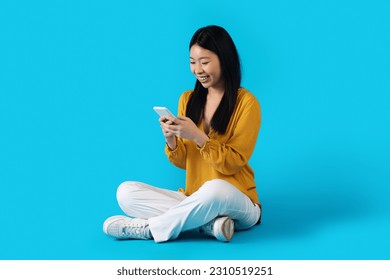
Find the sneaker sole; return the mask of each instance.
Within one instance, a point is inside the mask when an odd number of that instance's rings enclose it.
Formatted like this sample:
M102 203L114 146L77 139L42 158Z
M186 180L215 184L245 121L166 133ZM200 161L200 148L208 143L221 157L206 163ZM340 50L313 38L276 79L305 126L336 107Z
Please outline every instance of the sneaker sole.
M222 226L222 230L223 238L219 238L219 240L225 242L229 242L231 239L234 233L234 222L229 218L228 218L223 222Z

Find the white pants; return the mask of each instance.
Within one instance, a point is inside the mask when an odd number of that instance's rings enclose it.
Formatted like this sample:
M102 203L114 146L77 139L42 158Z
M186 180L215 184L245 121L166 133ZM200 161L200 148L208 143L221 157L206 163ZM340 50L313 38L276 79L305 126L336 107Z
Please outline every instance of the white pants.
M117 192L117 197L120 208L129 216L146 219L149 221L149 226L155 242L163 242L168 240L177 238L181 232L198 228L219 216L227 216L234 220L235 229L240 230L246 229L251 227L257 223L260 217L261 213L260 207L252 202L248 197L228 182L220 179L214 179L203 184L200 189L191 195L187 196L180 192L157 188L140 182L125 182L120 185Z

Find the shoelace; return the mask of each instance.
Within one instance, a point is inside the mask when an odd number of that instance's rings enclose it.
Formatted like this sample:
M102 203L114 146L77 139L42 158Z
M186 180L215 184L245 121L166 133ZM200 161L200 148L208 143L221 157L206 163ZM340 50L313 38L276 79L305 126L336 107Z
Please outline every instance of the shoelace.
M211 221L204 225L200 227L200 232L206 234L211 234L211 235L213 234L214 220Z
M124 224L122 228L122 233L121 231L122 236L127 236L135 238L141 238L145 239L149 238L148 233L149 231L148 226L149 228L148 224Z

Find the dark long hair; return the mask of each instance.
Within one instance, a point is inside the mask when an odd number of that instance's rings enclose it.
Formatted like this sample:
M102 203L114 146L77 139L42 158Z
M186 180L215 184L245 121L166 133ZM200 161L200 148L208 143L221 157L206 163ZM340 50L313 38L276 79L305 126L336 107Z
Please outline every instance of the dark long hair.
M232 39L226 30L218 26L212 25L198 29L193 36L190 42L190 49L195 44L203 48L213 52L217 55L220 61L221 70L225 85L225 92L221 101L211 121L211 128L221 134L225 133L236 103L238 90L240 88L241 78L241 67L238 53L235 45ZM200 82L197 79L193 93L187 105L186 112L186 116L192 119L195 124L199 124L202 117L207 98L208 90L202 86Z

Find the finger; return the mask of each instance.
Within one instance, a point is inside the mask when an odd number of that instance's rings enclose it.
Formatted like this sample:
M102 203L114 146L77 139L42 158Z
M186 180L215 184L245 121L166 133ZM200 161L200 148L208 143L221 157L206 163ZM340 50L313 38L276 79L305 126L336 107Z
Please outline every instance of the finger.
M162 132L164 136L172 136L173 134L167 130L166 131L163 127L162 129Z
M189 118L184 116L180 116L175 119L177 119L183 121L185 121Z
M170 130L170 127L173 126L175 126L170 122L172 121L166 121L168 122L164 122L160 123L160 127L161 127L166 130Z
M159 122L162 123L174 123L175 118L168 116L163 116L159 118Z
M170 131L165 128L161 127L163 128L161 128L164 135L172 133Z
M176 118L174 117L169 116L165 116L165 119L168 121L174 122Z
M164 116L161 117L157 120L161 123L162 122L166 122L167 120L168 119Z
M164 135L169 135L173 133L168 129L161 126L162 131Z
M168 131L174 133L179 129L178 125L174 125L173 124L169 125L166 125L167 132Z
M181 117L176 118L178 124L186 124L191 122L193 121L189 118L184 116L179 116Z

